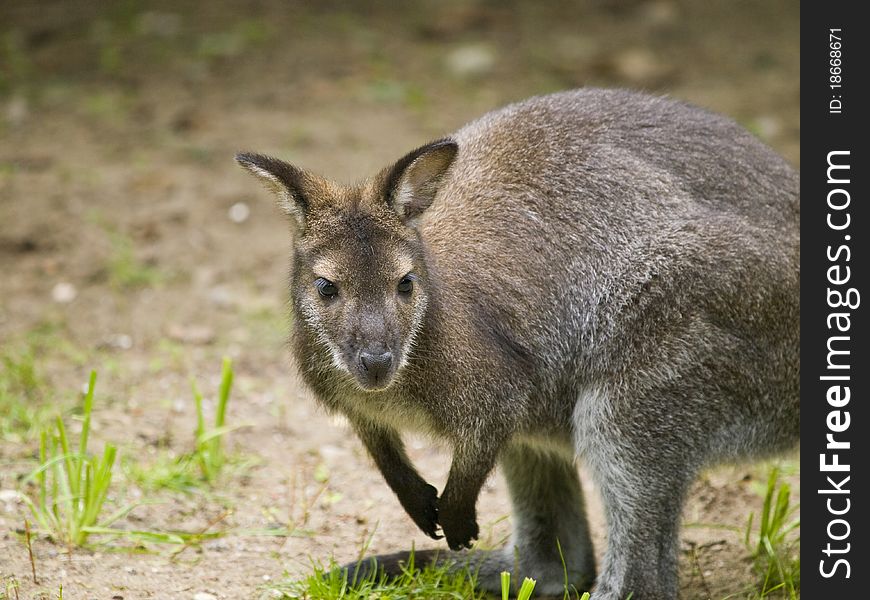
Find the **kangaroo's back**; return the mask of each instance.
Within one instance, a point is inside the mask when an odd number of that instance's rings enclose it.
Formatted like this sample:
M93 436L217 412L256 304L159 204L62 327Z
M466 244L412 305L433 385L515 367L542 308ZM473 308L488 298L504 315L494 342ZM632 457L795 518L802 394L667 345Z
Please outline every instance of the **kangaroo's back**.
M469 184L475 194L482 192L482 185L536 187L551 194L576 191L577 186L594 186L597 179L625 194L623 200L631 204L633 197L663 191L668 198L649 198L651 212L657 209L655 201L676 201L679 191L687 202L714 211L730 211L783 228L796 235L799 218L799 175L787 162L731 119L682 102L623 90L581 89L528 99L488 114L452 135L462 149L452 169L452 182ZM603 209L621 213L620 197L606 193L597 197ZM443 196L450 196L451 188L442 187ZM657 189L656 182L667 189Z
M710 402L698 419L721 433L721 446L714 454L737 455L768 444L779 449L797 435L799 303L799 175L784 160L731 120L679 102L623 91L581 90L530 99L485 116L454 134L460 150L432 206L423 216L420 233L430 252L430 268L437 271L445 302L458 330L475 330L488 347L508 348L504 376L517 371L534 376L540 389L583 389L604 379L642 387L669 378L698 379L696 392ZM771 410L780 416L755 425L752 440L732 433ZM713 399L700 382L714 380L723 395Z

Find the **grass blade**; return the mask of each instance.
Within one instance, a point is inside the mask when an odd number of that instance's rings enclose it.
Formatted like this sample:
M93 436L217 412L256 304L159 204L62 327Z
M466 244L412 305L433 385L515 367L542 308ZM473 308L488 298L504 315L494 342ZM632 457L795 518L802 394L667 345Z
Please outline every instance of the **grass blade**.
M529 600L534 590L536 584L536 580L529 578L525 578L523 582L517 595L517 600Z

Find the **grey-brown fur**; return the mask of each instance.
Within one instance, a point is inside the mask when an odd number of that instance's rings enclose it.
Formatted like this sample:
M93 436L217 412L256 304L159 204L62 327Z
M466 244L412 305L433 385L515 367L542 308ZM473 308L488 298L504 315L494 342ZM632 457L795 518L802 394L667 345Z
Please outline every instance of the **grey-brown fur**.
M432 538L441 530L453 551L468 547L478 534L474 507L481 486L497 462L502 463L514 508L514 540L503 553L473 554L482 586L495 591L502 568L538 578L540 592L561 596L563 567L555 542L560 542L571 583L583 589L594 581L594 600L676 598L679 517L686 490L699 469L714 463L774 453L794 445L799 431L799 174L768 148L730 120L678 102L624 91L580 90L534 98L489 114L430 147L423 147L362 185L345 188L259 155L240 155L237 160L270 183L295 221L292 295L295 312L293 346L304 379L324 406L347 416L411 518ZM409 426L448 440L453 452L451 471L441 496L419 476L403 452L398 430ZM590 466L603 497L608 523L608 548L597 580L579 481L573 463L576 456ZM329 300L314 290L314 266L332 269L337 294ZM406 266L415 277L410 294L396 292ZM367 370L360 353L384 359ZM405 555L382 559L389 570ZM467 556L444 551L437 560Z

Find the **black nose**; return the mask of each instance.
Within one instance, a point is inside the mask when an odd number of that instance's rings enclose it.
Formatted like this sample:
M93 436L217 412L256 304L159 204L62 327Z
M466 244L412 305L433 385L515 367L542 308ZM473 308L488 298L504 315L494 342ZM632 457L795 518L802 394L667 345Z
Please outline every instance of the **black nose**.
M393 356L391 352L387 352L376 354L364 351L360 353L360 361L363 368L368 374L370 378L377 382L383 379L388 372L392 364Z

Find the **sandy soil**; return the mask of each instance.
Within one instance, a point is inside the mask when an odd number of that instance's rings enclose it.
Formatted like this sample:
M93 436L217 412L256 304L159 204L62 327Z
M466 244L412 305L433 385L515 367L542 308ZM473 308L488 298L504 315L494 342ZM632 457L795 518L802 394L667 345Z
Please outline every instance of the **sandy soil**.
M231 421L244 426L228 435L230 449L254 464L231 472L211 493L144 492L119 468L111 501L115 505L152 499L117 525L132 529L224 531L228 534L171 556L172 548L152 544L133 552L105 543L71 553L41 537L33 545L39 584L34 584L21 534L26 508L11 495L34 465L34 438L11 433L0 439L0 573L19 580L21 598L54 598L61 582L65 598L256 598L269 580L305 571L312 559L352 560L368 537L375 552L434 545L415 529L344 424L323 414L297 384L285 344L288 230L273 203L231 160L239 148L273 153L344 181L357 178L496 106L537 93L585 85L624 86L669 93L735 117L798 166L799 162L798 6L796 2L595 1L584 3L421 2L398 9L382 2L312 4L260 0L217 6L163 1L107 4L95 1L2 3L0 11L0 342L5 353L35 344L37 374L46 383L33 405L54 406L70 415L91 367L99 371L92 451L108 440L121 446L124 464L148 465L164 454L191 450L195 415L189 380L195 376L212 402L223 356L233 357L237 379L229 409ZM761 504L757 489L766 469L745 466L716 469L697 481L686 510L680 569L684 598L740 597L754 579L739 529ZM480 519L491 543L503 539L510 527L504 485L495 474L480 497ZM432 483L443 485L449 457L426 440L414 440L409 452ZM593 484L586 478L598 554L604 547L602 515Z

